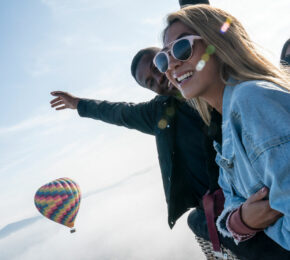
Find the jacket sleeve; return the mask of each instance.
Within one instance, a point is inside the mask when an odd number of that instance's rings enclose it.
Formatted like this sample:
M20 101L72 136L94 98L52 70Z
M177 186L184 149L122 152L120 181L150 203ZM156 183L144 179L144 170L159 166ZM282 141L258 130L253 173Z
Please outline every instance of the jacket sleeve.
M156 107L158 104L154 99L149 102L141 103L137 104L122 102L112 102L96 100L84 99L80 99L77 109L80 116L94 119L103 121L104 122L120 126L123 126L130 129L135 129L144 133L154 135L154 130L156 123Z
M226 222L228 217L231 212L238 208L241 204L245 202L245 199L240 197L235 194L227 179L226 174L225 175L222 168L220 168L220 171L219 184L223 191L225 199L224 208L223 212L221 214L217 219L217 220L216 224L219 232L225 237L233 237L232 233L228 230Z
M269 187L269 201L271 207L285 215L279 219L272 225L265 229L265 233L284 248L290 251L290 155L290 94L287 90L281 89L274 85L266 82L262 87L254 86L250 88L246 88L240 96L240 100L236 102L241 118L241 122L243 126L243 142L252 166L265 186Z
M269 200L271 208L272 208L284 214L284 215L274 223L274 225L268 227L265 232L270 234L271 238L277 242L286 249L290 251L290 180L290 133L287 139L285 136L285 142L275 146L262 153L253 164L254 167L261 176L262 179L266 186L269 187Z

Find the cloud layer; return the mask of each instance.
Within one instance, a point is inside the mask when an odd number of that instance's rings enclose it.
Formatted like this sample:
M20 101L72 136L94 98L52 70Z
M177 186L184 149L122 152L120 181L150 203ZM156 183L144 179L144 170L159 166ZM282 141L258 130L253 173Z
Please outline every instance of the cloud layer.
M37 259L92 259L118 259L122 260L147 259L170 259L174 260L195 258L193 259L202 259L202 255L194 239L193 233L187 228L185 216L179 221L174 229L170 230L167 223L166 209L158 171L154 168L146 172L141 172L130 176L125 182L102 190L102 192L95 191L82 202L76 222L77 233L70 234L69 229L46 219L37 217L22 221L14 224L14 228L8 226L0 231L1 236L6 233L6 239L0 240L0 251L5 253L0 257L5 260L20 259L26 260ZM12 231L17 228L17 232Z

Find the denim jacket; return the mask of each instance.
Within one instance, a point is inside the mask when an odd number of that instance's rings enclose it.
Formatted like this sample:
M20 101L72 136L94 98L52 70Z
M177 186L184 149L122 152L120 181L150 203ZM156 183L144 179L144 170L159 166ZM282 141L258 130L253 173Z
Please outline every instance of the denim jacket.
M272 225L263 230L269 237L286 249L290 251L290 93L273 83L265 81L246 81L235 85L229 84L224 88L223 101L222 147L217 143L213 143L217 152L216 161L220 168L219 184L223 190L225 197L225 201L224 210L217 221L218 230L225 236L231 237L231 233L227 229L225 224L228 214L233 210L237 208L248 198L260 189L265 186L269 188L269 201L272 208L284 214L284 216L279 219Z

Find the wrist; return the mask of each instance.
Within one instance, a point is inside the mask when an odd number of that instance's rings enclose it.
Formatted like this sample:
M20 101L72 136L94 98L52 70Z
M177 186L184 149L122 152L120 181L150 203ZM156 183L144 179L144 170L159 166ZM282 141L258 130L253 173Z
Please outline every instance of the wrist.
M230 232L232 234L233 238L240 242L243 241L247 240L253 237L257 232L257 230L250 228L242 221L241 214L241 212L242 204L239 208L231 212L227 219L226 224L227 228Z
M73 104L73 109L77 109L79 102L81 99L79 98L75 98Z
M245 222L243 216L242 211L243 213L243 208L244 204L243 204L239 207L238 211L240 212L238 212L240 221L241 221L241 226L242 224L244 228L250 232L257 232L262 230L264 230L260 228L256 228L252 227Z

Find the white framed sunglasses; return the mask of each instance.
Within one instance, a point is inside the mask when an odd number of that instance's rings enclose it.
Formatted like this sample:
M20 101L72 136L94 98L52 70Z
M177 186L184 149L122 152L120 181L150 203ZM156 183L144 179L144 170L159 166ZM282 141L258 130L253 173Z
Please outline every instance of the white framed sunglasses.
M157 53L154 58L153 62L156 67L161 73L165 73L168 69L169 63L170 58L168 53L170 52L172 57L177 60L185 61L189 59L192 55L192 48L194 44L194 40L201 39L203 39L199 36L195 35L188 35L174 41L169 44L169 46L170 46L168 50L163 50Z

